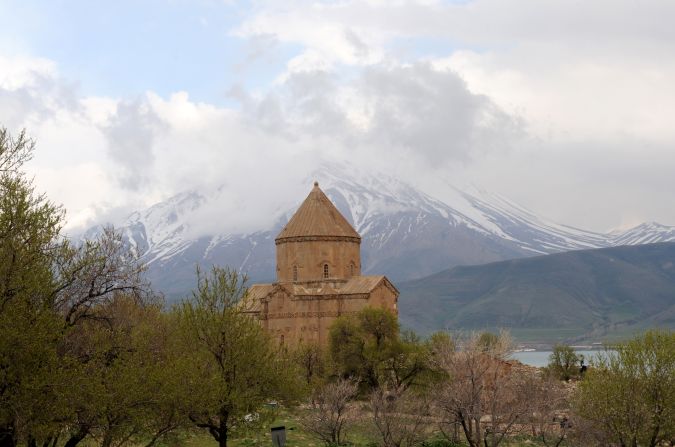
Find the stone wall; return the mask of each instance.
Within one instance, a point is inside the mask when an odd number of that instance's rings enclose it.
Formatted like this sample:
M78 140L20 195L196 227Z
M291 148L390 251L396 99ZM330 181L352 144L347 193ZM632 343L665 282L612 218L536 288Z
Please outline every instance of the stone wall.
M310 297L291 297L282 290L277 290L266 304L260 315L261 322L267 331L281 343L291 346L304 342L324 345L328 343L329 328L338 316L353 314L368 306L385 308L397 315L396 300L396 294L382 283L370 293L358 295L334 295Z
M283 242L278 243L276 248L277 282L304 281L316 281L324 279L324 264L328 264L329 278L336 278L345 279L361 274L360 249L360 244L354 241L337 239L333 240L310 240L306 240ZM294 278L294 266L297 267L297 278Z

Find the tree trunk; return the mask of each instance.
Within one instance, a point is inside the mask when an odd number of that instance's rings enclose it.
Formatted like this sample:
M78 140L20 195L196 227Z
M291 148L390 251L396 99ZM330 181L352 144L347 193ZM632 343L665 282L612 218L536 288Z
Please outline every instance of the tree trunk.
M42 447L54 447L57 445L58 441L58 436L53 436L55 437L49 437L42 442Z
M220 420L219 435L219 447L227 447L228 429L227 424L229 416L229 412L225 409L221 409Z
M470 447L481 447L481 439L479 433L479 427L476 421L473 417L468 418L469 435L467 438L468 444L469 442Z
M112 430L108 430L105 434L103 438L101 443L101 447L110 447L112 444L113 439L112 438Z
M13 424L9 424L4 426L0 426L0 447L15 447L16 443L14 437L14 428Z
M658 435L660 430L660 426L658 425L656 425L653 430L649 445L649 447L654 447L657 445Z
M64 445L64 447L74 447L78 445L88 434L89 432L87 428L81 426L78 431L74 434L72 434L70 438L68 440Z

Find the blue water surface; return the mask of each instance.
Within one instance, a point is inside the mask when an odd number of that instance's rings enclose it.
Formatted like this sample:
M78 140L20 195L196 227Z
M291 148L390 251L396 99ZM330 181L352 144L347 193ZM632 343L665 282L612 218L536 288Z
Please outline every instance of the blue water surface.
M524 351L522 352L514 352L511 357L525 364L538 367L546 366L549 362L549 357L553 351ZM598 355L601 355L606 351L602 350L576 350L576 354L584 356L585 362L587 365L591 359Z

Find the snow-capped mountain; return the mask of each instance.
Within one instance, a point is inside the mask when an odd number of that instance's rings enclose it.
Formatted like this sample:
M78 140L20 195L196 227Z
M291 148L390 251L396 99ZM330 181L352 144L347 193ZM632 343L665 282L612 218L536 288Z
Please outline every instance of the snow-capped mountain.
M321 187L362 236L362 261L364 273L383 273L395 280L418 278L457 265L479 264L507 259L572 250L669 241L675 241L675 228L652 223L645 223L627 231L603 234L577 229L545 220L503 197L475 189L465 190L453 189L443 198L434 198L396 179L381 175L359 174L342 166L332 165L323 167L306 179L307 193L314 178L319 180ZM254 280L272 280L275 276L274 239L305 196L271 210L270 222L265 229L253 229L249 232L226 230L228 215L218 216L218 207L227 199L225 188L207 192L189 191L131 215L118 227L129 244L148 265L150 278L157 288L170 296L182 294L193 287L195 266L228 265L247 273ZM215 216L223 222L221 231L217 222L206 232L203 225L206 216ZM88 230L86 237L92 237L101 227Z
M675 240L675 227L662 225L655 222L647 222L639 225L628 230L610 233L611 246L630 245L635 245L671 241Z

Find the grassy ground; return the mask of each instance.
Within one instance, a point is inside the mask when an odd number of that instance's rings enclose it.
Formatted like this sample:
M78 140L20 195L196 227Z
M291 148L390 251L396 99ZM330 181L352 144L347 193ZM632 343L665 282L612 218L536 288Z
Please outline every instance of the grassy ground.
M271 424L267 424L261 429L244 436L237 436L228 441L229 447L256 447L260 446L271 447L271 440L270 427L286 426L286 447L324 447L325 444L313 437L300 426L298 420L301 410L296 409L292 410L280 409L275 420ZM215 447L218 445L209 434L204 431L182 432L160 444L161 447ZM368 418L364 418L356 423L349 432L348 441L354 447L374 446L379 444L375 434ZM505 440L501 445L505 447L527 446L534 447L543 445L526 437L519 436L514 438ZM438 433L430 433L428 446L432 447L449 446L446 444L436 443L432 441L441 439Z
M233 436L228 442L228 446L235 447L246 447L271 446L270 427L284 426L286 430L286 447L321 447L325 445L307 433L298 422L299 415L302 410L296 409L292 410L280 409L277 413L275 420L271 423L258 430L250 432L244 435ZM218 443L205 431L199 431L178 433L171 439L166 440L159 446L166 447L215 447ZM375 441L369 427L366 422L357 422L348 437L348 441L356 446L365 446Z
M290 411L285 409L281 409L278 414L276 419L269 427L282 426L286 427L286 447L322 447L324 444L302 428L298 421L301 411L307 411L297 409ZM360 421L355 424L349 434L348 441L356 446L364 446L375 441L369 425L366 421ZM233 441L232 447L246 447L271 446L271 437L269 428L265 428L249 437L242 437Z

